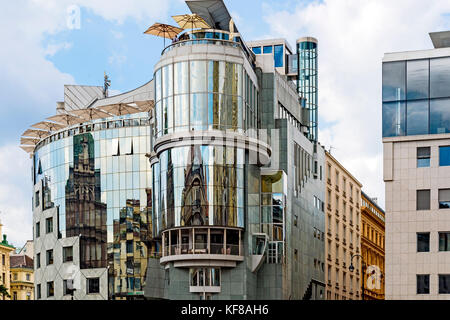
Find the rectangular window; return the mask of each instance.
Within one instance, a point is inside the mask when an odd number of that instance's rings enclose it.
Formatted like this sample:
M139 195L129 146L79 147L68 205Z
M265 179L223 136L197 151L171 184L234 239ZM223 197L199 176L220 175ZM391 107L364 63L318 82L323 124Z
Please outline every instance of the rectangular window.
M438 198L439 204L439 209L446 209L450 208L450 189L440 189L438 190L438 194L439 200Z
M449 107L450 103L450 99L434 99L430 100L430 134L450 133L450 112Z
M5 266L6 264L5 254L2 254L2 265Z
M272 46L264 46L263 49L263 53L266 54L272 54Z
M430 190L417 190L417 195L416 210L429 210L430 208Z
M63 280L63 295L68 295L69 293L67 286L67 280Z
M382 98L383 102L388 101L397 101L405 99L406 79L406 66L405 61L397 61L395 62L386 62L382 64Z
M41 257L40 253L37 253L36 256L36 269L40 268L41 266Z
M438 233L439 241L439 251L450 251L450 232L440 232Z
M429 79L429 59L423 60L413 60L407 61L407 100L424 99L428 99Z
M254 54L261 54L261 47L253 47L252 50Z
M47 297L55 296L54 295L54 282L52 281L48 282L47 283Z
M63 262L66 262L73 261L73 246L69 246L71 247L63 247Z
M35 193L35 207L38 207L40 203L40 193L41 192L37 191Z
M274 48L274 59L275 67L283 67L284 63L284 56L283 49L283 45L275 45Z
M418 147L417 150L417 167L430 167L430 147Z
M37 284L36 289L36 293L37 299L41 299L41 285L39 284Z
M40 237L40 222L37 222L35 226L35 230L36 238Z
M85 281L87 281L86 290L87 288L87 294L98 294L100 291L99 287L100 283L99 282L99 278L89 278Z
M429 275L417 275L417 294L429 294Z
M449 95L450 81L450 60L449 56L444 58L438 58L430 59L430 98L446 97Z
M429 252L430 233L417 233L417 252Z
M416 135L427 134L429 133L428 126L428 119L429 111L428 100L420 100L416 101L407 101L407 117L406 121L407 125L407 135Z
M52 219L51 217L46 219L46 233L52 233L53 231L53 217Z
M50 265L53 264L53 250L51 249L52 250L47 250L46 253L46 265Z
M450 146L440 146L439 149L439 165L442 166L450 166Z
M439 294L449 294L450 292L450 275L446 274L448 275L439 275Z
M406 107L405 102L384 102L382 106L382 137L405 136L406 120Z

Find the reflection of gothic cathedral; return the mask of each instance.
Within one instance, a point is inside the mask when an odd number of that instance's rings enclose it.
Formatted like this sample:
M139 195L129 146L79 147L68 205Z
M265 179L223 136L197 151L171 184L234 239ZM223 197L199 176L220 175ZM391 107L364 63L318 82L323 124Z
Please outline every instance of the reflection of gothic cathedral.
M99 268L106 267L106 246L107 240L106 219L106 204L100 202L100 170L95 170L94 159L94 142L91 134L84 134L73 137L73 167L69 167L69 178L67 181L65 189L66 197L66 229L67 237L76 236L80 236L80 268Z
M181 211L182 221L185 226L196 225L209 225L207 190L207 181L205 177L205 172L201 152L200 146L196 145L192 145L190 148L188 158L189 163L184 171L184 177L185 185L182 194L182 206Z

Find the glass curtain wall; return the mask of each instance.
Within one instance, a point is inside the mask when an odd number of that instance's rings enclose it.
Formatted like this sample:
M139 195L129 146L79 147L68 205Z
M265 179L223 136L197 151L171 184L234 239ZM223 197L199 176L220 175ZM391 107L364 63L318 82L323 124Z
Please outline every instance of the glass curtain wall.
M383 125L383 137L411 135L449 133L450 130L450 57L438 58L402 61L388 62L383 63L382 69L383 75L382 97L383 101L382 111Z

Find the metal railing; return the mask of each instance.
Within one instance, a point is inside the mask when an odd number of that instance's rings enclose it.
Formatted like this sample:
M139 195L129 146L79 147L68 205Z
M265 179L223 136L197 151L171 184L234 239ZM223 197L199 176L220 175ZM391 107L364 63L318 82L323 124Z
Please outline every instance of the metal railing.
M194 246L191 244L177 244L169 246L165 246L165 252L163 256L177 255L190 254L213 254L236 255L243 255L242 245L239 251L239 245L231 244L215 243L211 243L208 250L208 243L200 243L196 242ZM238 253L241 251L241 254Z

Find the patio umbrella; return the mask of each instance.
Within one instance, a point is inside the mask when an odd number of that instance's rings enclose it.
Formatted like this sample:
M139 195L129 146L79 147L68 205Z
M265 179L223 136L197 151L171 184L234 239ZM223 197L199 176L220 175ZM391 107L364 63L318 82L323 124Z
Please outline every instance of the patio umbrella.
M197 14L183 14L185 15L180 15L172 16L172 17L178 24L181 28L186 29L202 28L204 29L211 28L202 17Z
M20 142L21 145L36 145L40 140L41 139L31 138L27 138L21 137Z
M34 146L25 146L21 145L20 148L22 148L25 152L29 153L33 151L34 150Z
M142 112L139 108L131 106L132 105L121 103L117 103L119 104L114 104L102 106L97 107L102 109L102 110L117 116Z
M33 129L27 129L22 135L22 136L29 137L35 137L42 138L47 136L51 133L48 131Z
M149 112L154 106L154 100L148 100L144 101L135 101L133 104L137 106L137 108L138 108L144 112Z
M41 129L51 131L53 131L61 129L65 127L64 125L58 123L46 121L42 121L30 126L33 128Z
M92 120L111 117L114 116L110 114L97 108L86 108L88 109L83 109L71 111L71 113L75 115L80 117L85 120Z
M157 36L162 37L164 38L164 48L165 46L165 38L172 39L173 38L181 32L184 30L182 29L171 25L159 23L155 23L147 29L144 33L145 34L153 35Z
M51 120L67 126L69 126L74 124L78 124L84 122L84 119L81 118L67 113L63 114L60 114L50 117L47 118L47 120Z

